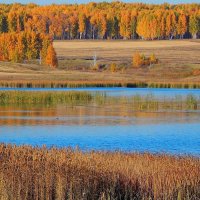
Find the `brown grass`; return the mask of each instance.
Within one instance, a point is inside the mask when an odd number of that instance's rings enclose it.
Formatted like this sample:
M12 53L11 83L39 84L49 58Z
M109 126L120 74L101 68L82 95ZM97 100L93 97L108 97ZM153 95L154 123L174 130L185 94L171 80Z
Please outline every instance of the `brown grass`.
M200 64L200 59L199 55L200 47L200 43L190 40L175 40L167 41L169 40L159 41L87 41L58 41L54 42L54 46L56 50L59 57L68 58L74 58L91 59L95 52L96 52L98 59L99 57L99 62L114 61L124 63L122 62L132 61L132 57L136 50L148 56L153 52L163 63L174 64L193 64L197 63Z
M103 200L126 199L148 200L151 199L161 200L182 199L199 199L200 195L200 159L187 156L183 157L179 157L164 155L153 155L148 153L140 154L136 153L108 152L82 152L78 150L64 149L48 148L35 148L27 146L23 146L19 147L1 144L0 149L1 160L0 165L0 193L1 199L25 199L68 199L72 200L83 199L94 200L99 199Z

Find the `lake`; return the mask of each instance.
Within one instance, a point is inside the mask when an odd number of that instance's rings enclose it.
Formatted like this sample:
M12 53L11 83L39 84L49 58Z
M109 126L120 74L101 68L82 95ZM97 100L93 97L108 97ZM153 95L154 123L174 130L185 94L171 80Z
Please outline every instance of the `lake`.
M131 104L114 101L112 104L94 104L96 103L71 105L69 104L57 104L52 106L40 105L9 105L0 107L0 142L20 145L24 144L38 146L45 145L49 147L53 146L62 147L78 147L83 150L98 150L113 151L118 150L130 152L143 152L147 151L155 153L185 154L200 155L200 110L194 110L186 109L180 110L174 109L142 110L134 110ZM49 89L41 89L37 88L29 89L23 89L1 88L0 90L40 91L87 91L92 93L99 92L115 98L131 97L135 95L145 96L150 94L159 99L178 97L184 98L188 95L194 95L198 100L200 96L200 90L188 89L170 89L110 88L103 88Z

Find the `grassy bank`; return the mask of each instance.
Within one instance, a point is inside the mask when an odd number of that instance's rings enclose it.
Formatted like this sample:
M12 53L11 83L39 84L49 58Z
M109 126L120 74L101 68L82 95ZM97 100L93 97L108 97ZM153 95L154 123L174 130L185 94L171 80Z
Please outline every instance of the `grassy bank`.
M0 147L1 158L0 167L0 195L2 199L53 199L75 199L87 199L95 200L100 199L104 200L121 199L135 199L139 200L154 199L165 199L169 200L190 199L198 199L200 196L200 159L188 156L182 157L169 156L164 154L160 155L153 155L148 153L140 154L136 153L108 152L90 152L84 153L79 150L48 148L35 148L27 146L23 146L19 147L1 144Z

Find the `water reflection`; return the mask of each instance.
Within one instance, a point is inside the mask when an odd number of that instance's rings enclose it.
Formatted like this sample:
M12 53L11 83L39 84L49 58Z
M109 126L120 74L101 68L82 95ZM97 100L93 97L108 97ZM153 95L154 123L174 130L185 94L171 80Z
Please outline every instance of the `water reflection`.
M190 123L199 122L200 116L200 112L188 111L190 112L178 111L136 111L132 109L128 106L121 106L119 105L114 108L109 106L97 106L91 105L83 106L85 105L73 106L59 105L54 107L33 107L25 108L13 106L9 107L1 107L0 114L0 124L1 126L5 125L10 126L25 125L29 126L42 125L44 126L49 125L108 125L114 125L149 124L172 123Z

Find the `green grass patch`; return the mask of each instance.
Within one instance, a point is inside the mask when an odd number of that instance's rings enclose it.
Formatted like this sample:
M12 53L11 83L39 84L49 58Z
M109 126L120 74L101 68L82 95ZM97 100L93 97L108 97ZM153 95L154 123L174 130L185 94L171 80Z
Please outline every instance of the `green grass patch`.
M87 105L89 104L101 106L125 106L132 110L138 111L153 110L200 110L200 101L199 97L190 94L184 97L183 96L167 97L169 98L163 97L157 97L152 94L142 95L137 94L133 96L129 97L125 96L110 96L105 93L107 92L98 92L76 91L0 91L0 106L19 105L25 106L29 105L34 106L40 105L45 106L51 106L59 104L70 105Z

